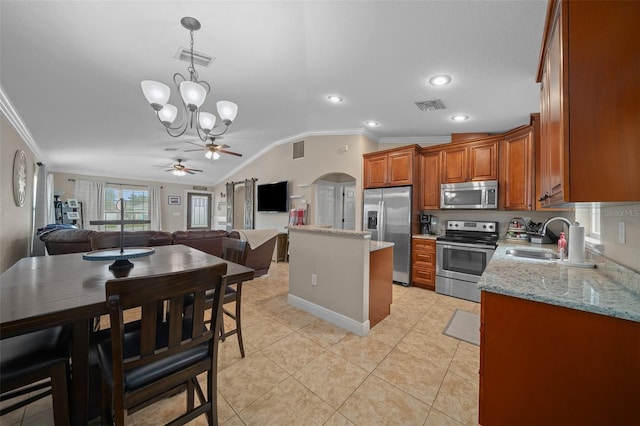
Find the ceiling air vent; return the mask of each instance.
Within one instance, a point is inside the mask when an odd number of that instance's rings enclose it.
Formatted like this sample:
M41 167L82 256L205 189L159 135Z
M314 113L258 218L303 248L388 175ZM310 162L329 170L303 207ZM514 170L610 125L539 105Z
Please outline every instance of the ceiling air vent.
M295 142L291 145L293 145L293 159L294 159L304 158L304 139L303 141Z
M441 110L446 109L445 105L443 103L440 99L435 99L437 100L431 100L419 102L414 102L421 111L426 111Z
M215 58L209 55L205 54L201 52L194 51L193 56L194 64L205 67L209 67ZM182 47L181 46L174 57L174 58L190 63L190 49Z

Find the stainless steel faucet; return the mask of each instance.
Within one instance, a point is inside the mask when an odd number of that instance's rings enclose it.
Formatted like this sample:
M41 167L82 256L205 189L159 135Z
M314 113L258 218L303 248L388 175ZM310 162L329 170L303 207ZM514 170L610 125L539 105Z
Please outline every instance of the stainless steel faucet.
M540 231L539 232L540 236L545 236L548 224L554 221L558 220L564 222L567 226L568 227L572 226L573 224L571 221L566 218L561 216L556 216L558 217L553 217L548 219L544 222Z

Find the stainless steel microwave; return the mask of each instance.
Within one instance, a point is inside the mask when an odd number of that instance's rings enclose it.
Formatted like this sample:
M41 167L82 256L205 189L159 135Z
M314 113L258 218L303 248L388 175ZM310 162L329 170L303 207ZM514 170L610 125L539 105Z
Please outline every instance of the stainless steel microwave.
M440 205L441 209L497 209L498 199L498 181L478 181L476 182L468 182L448 184L441 184L441 201Z

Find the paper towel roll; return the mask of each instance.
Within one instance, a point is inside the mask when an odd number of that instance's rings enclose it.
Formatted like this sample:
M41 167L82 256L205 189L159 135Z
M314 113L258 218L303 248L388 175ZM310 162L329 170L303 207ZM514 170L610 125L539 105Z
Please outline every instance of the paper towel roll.
M572 225L569 228L568 256L568 260L570 263L579 264L584 263L585 255L585 230L583 226Z

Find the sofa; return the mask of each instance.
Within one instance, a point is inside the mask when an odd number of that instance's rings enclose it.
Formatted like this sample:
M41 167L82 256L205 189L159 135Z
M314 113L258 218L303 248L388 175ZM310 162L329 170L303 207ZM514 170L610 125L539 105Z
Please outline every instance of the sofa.
M145 246L156 246L176 244L182 244L219 257L222 255L222 238L227 237L239 239L254 232L273 236L255 247L251 247L251 238L249 242L246 265L255 270L254 278L268 273L276 243L277 230L261 230L257 231L249 230L227 232L219 230L189 230L187 231L176 231L172 233L160 231L124 231L125 246L139 245L142 240L146 242ZM97 231L81 229L57 229L40 236L40 238L45 244L48 254L53 255L73 253L85 253L99 248L114 247L119 246L119 231Z

